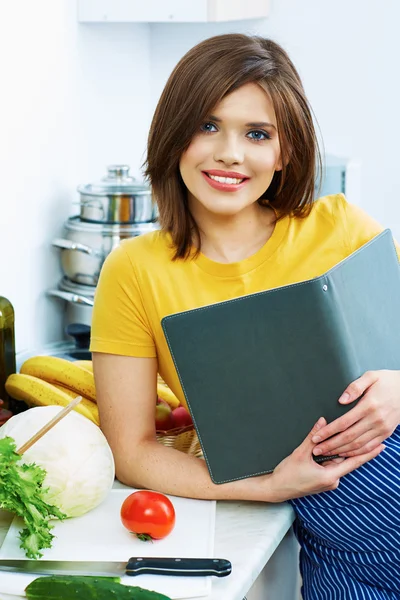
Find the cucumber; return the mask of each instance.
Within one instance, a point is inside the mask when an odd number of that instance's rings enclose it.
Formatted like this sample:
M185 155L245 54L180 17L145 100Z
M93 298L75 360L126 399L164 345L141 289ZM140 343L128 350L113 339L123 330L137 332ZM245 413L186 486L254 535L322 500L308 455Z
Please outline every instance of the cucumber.
M170 598L158 593L138 587L125 586L119 583L119 578L85 576L69 576L52 576L40 577L34 580L25 590L28 600L143 600L170 600Z

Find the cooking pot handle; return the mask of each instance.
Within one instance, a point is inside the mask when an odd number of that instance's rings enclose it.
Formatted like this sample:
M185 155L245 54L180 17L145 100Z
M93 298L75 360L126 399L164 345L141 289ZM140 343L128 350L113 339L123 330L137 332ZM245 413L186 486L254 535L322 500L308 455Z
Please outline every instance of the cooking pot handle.
M61 249L74 250L87 254L99 257L104 257L102 252L84 244L61 238L57 238L52 241L53 246Z
M90 298L69 292L62 291L57 289L52 289L47 291L48 296L53 296L61 298L69 302L76 304L84 305L88 306L93 307L94 303L94 300Z

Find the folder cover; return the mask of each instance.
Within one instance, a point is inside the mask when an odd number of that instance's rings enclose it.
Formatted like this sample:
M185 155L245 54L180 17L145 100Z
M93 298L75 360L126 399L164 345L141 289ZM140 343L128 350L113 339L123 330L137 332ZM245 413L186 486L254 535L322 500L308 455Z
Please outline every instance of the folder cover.
M368 370L400 369L400 270L391 231L387 229L324 274L313 279L252 294L167 316L162 319L162 325L197 432L212 480L217 484L270 472L301 443L319 417L323 416L330 422L352 408L355 403L343 407L337 400L348 385Z

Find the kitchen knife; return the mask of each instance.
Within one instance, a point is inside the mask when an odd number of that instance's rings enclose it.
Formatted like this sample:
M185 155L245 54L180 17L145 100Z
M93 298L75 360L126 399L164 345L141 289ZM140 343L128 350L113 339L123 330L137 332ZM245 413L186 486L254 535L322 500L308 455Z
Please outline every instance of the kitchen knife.
M142 574L181 576L212 576L223 577L229 575L232 569L231 562L225 559L206 558L132 557L127 563L114 561L103 562L42 560L10 559L0 559L0 571L31 573L38 573L48 575L94 575L120 577L125 575L134 576Z

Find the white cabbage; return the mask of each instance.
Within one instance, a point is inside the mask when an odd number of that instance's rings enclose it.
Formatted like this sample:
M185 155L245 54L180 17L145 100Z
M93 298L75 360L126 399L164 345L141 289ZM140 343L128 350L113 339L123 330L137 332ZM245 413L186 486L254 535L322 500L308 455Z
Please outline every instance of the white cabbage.
M108 494L114 482L115 470L113 455L106 439L100 428L88 419L75 411L71 411L24 453L21 460L26 463L36 463L45 469L47 474L43 484L48 490L45 501L56 506L69 517L81 516L101 503ZM12 417L0 428L0 438L11 436L15 441L18 449L56 415L62 408L54 406L31 408Z

